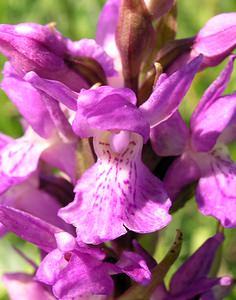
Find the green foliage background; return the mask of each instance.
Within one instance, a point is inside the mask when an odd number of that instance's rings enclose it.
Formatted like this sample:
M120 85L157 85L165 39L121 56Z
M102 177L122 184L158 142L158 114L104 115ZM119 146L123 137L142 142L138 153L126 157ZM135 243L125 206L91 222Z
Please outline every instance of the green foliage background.
M8 23L35 22L44 24L52 21L57 23L57 27L64 35L76 40L85 37L90 38L94 37L99 12L104 2L103 0L19 0L0 0L0 23ZM172 274L179 265L209 237L215 233L217 224L215 220L200 215L193 199L182 210L174 215L172 223L159 234L159 240L157 249L155 251L155 257L159 260L163 257L174 237L176 228L182 229L184 235L184 243L180 257L171 271ZM236 0L227 0L223 1L219 0L178 0L178 38L192 36L198 32L208 19L215 15L223 12L236 11ZM0 274L7 272L25 271L29 272L32 270L27 265L14 251L11 246L11 243L17 244L18 247L27 253L34 259L38 260L38 254L35 248L31 245L22 241L11 234L0 241ZM216 68L207 70L197 76L192 87L186 97L181 110L187 121L190 115L205 89L216 76L226 63L223 63ZM3 92L0 92L0 131L15 137L21 135L21 129L19 125L19 117L16 110L7 99ZM222 275L232 273L236 279L236 230L226 230L226 240L224 246L223 258L219 273ZM228 88L227 91L232 92L235 90L235 75ZM8 299L2 286L0 286L0 300ZM233 144L230 148L235 161L236 159L236 151ZM236 299L236 290L227 299L231 300ZM149 247L148 239L143 239L144 246ZM1 66L4 60L1 56L0 60Z

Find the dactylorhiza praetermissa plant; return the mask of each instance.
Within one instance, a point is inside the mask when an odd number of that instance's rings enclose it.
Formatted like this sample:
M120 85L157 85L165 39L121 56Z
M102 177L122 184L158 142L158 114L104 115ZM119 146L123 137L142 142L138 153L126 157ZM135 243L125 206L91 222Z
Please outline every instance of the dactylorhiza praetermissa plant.
M175 141L174 156L186 151L190 155L181 136L187 137L187 130L177 110L192 82L194 75L201 69L219 64L235 47L235 13L219 15L210 20L195 37L182 41L173 40L159 51L155 48L154 37L157 32L157 22L164 22L163 16L171 13L176 1L142 1L138 2L110 0L105 5L98 21L96 41L86 39L74 42L62 36L53 24L45 25L26 23L15 25L0 25L0 50L9 60L4 67L2 87L23 117L25 132L24 136L15 140L1 134L0 139L0 201L2 205L0 211L1 230L14 232L24 239L33 243L48 254L41 263L34 278L38 280L35 287L33 277L22 274L5 276L6 283L18 282L22 288L24 280L39 299L45 294L48 298L71 299L78 297L82 299L106 299L113 291L113 283L110 275L123 272L140 283L148 283L151 275L145 261L137 254L120 250L114 242L108 248L116 257L116 264L106 262L107 255L83 243L98 244L116 239L131 230L140 233L153 232L166 226L172 220L169 211L171 202L161 181L146 167L141 155L147 141L151 140L154 150L167 153L166 146L171 140ZM215 147L211 152L214 142L204 151L200 148L205 142L199 132L210 127L203 122L211 122L216 103L228 102L224 112L227 116L219 125L221 131L230 124L234 114L233 95L226 99L219 97L230 76L233 57L225 71L207 92L193 117L196 121L191 128L197 148L193 155L198 168L204 155L207 162L215 158L219 170L219 158L224 164L224 171L228 162ZM90 150L94 151L97 161L78 179L78 171L83 169L77 162L78 146L82 139L90 139ZM48 187L55 178L53 167L70 181L68 194L62 202L63 189L58 184L55 190ZM167 74L159 75L157 67L150 81L144 70L155 61L155 57ZM47 187L42 187L42 178L45 174L53 179L47 181ZM174 169L178 159L171 167L167 174L179 174ZM166 124L172 124L173 132L162 130ZM74 202L70 191L75 184L75 195ZM198 284L198 277L192 278L193 286ZM201 191L208 192L203 181ZM74 227L69 224L76 226L77 236L74 236ZM212 239L221 242L221 237L216 237ZM209 173L202 171L202 177ZM82 150L80 156L87 154ZM210 296L211 291L205 290ZM214 284L219 284L218 278ZM170 293L175 294L175 288ZM222 220L215 212L216 217Z
M154 91L146 102L137 109L136 102L136 97L132 90L123 88L118 89L105 86L83 91L78 94L76 115L72 125L75 132L81 138L93 137L93 144L98 160L79 180L75 188L76 197L74 202L59 212L60 217L77 227L78 239L88 243L98 243L114 239L126 233L128 229L142 233L155 231L167 225L170 221L169 208L171 204L161 182L146 168L141 159L141 153L143 145L149 138L150 126L156 126L171 116L177 109L201 63L201 57L199 57L169 77L162 76L156 85ZM45 93L55 94L55 98L62 99L65 104L71 99L64 92L66 88L64 85L47 80L42 81L34 72L27 74L27 80ZM167 94L170 98L166 102Z

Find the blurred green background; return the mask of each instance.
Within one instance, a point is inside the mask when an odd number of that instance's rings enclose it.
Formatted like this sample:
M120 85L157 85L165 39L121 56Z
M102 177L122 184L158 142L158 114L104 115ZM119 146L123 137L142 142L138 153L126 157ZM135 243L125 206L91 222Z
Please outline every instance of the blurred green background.
M99 12L105 0L81 0L77 1L71 0L0 0L0 23L9 23L32 22L43 23L56 22L58 29L66 36L72 39L77 40L84 37L90 38L94 37ZM196 250L205 240L216 232L216 221L211 218L204 217L199 214L193 198L182 210L174 215L172 223L159 234L159 241L158 246L155 252L155 257L159 260L163 257L175 235L175 231L177 228L181 229L184 235L184 242L180 257L172 269L169 277L190 253ZM204 0L200 1L196 0L179 0L178 5L178 37L180 38L192 36L198 32L208 19L217 14L224 12L236 11L236 0ZM20 240L13 235L9 235L0 241L0 274L5 272L26 271L30 273L31 269L15 252L10 245L15 242L19 248L28 253L31 258L38 260L38 254L36 249L31 245ZM224 66L224 62L216 68L207 70L197 76L192 87L186 97L181 107L181 110L187 121L206 87L215 79L219 72ZM1 91L0 94L0 131L16 137L21 134L21 129L19 125L19 117L17 112ZM220 271L220 275L231 274L236 278L236 230L226 230L226 240L224 246L224 252ZM0 300L8 299L4 289L0 282ZM235 73L227 90L231 92L235 90ZM236 150L234 144L230 148L234 160L236 160ZM233 291L232 295L227 298L232 300L236 300L236 291ZM4 60L1 56L0 61L2 67Z

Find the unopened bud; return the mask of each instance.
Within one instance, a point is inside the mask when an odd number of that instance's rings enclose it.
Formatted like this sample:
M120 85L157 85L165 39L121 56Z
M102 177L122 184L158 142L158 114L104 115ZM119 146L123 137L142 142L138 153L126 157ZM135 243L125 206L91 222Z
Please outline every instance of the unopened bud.
M121 3L120 12L117 31L116 37L116 41L120 52L122 64L125 83L126 86L131 88L135 91L137 91L138 85L138 78L141 64L146 54L150 49L153 37L153 30L151 17L147 10L147 9L143 0L123 0Z

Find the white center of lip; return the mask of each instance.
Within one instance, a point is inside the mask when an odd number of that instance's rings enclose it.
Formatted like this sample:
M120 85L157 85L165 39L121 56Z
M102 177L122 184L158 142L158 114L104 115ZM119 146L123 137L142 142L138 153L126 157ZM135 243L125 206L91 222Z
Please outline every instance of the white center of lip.
M110 146L113 152L117 153L121 153L122 152L128 147L130 140L130 132L126 131L120 131L119 133L115 133L110 136Z

